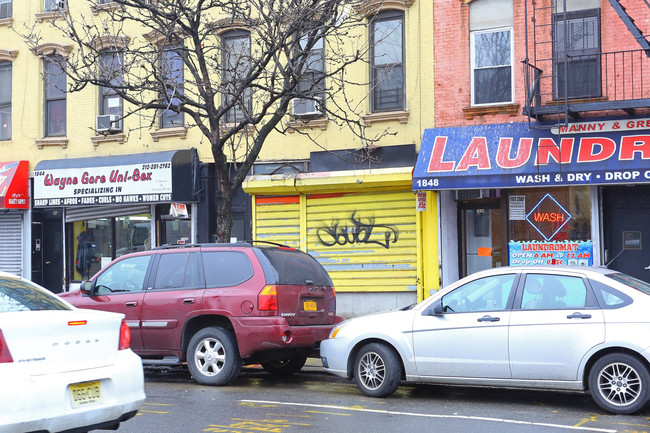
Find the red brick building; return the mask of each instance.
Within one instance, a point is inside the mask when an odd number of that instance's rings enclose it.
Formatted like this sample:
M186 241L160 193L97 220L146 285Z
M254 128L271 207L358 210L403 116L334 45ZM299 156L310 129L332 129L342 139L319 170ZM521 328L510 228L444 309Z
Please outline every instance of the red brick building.
M650 230L644 220L650 209L650 48L650 2L646 0L451 0L434 2L435 128L426 130L414 174L414 190L437 190L440 201L442 283L446 284L477 270L511 264L535 264L608 265L650 282Z

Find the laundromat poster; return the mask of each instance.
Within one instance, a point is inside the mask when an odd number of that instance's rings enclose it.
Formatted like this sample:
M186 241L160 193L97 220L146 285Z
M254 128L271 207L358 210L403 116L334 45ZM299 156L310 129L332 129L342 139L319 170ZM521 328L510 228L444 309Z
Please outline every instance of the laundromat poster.
M509 265L559 265L582 266L593 266L593 244L591 240L587 241L510 241L508 246L509 252Z

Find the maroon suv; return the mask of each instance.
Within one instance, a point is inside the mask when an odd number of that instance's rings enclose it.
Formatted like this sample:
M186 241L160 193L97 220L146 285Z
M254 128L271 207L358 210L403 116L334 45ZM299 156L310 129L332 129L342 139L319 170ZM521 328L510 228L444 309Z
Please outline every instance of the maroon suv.
M132 335L131 348L142 357L144 364L179 364L186 361L193 378L201 384L220 385L231 382L238 374L242 365L257 363L272 374L291 374L301 369L307 357L318 356L318 344L328 336L332 326L342 320L336 316L336 295L330 278L322 266L310 255L291 248L258 244L240 243L165 246L120 257L87 281L81 282L81 289L60 295L78 307L125 313Z

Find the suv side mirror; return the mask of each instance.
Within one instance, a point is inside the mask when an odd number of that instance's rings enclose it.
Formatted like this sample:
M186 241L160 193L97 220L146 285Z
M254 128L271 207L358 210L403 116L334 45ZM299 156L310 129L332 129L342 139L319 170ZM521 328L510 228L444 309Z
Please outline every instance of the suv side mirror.
M86 295L90 295L92 291L92 286L93 286L92 282L88 280L85 280L81 282L80 287L80 291L81 293Z

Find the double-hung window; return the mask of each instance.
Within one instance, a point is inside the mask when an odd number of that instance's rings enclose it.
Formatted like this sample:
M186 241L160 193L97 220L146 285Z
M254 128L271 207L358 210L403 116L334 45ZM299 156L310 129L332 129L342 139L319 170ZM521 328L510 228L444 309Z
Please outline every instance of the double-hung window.
M305 57L305 66L298 82L297 90L300 97L293 99L293 113L295 117L310 116L319 116L323 114L323 108L325 93L325 86L324 75L325 71L324 58L324 43L322 37L313 42L312 48L307 48L308 38L304 36L299 43L300 54Z
M12 17L12 0L0 0L0 19L8 18Z
M244 84L250 69L250 33L242 30L232 30L222 34L222 47L223 51L222 60L223 71L222 76L222 104L225 105L235 104L226 113L225 119L227 123L237 123L242 121L248 117L252 107L252 90Z
M470 37L471 41L472 95L472 105L513 103L513 75L512 71L513 59L513 42L512 27L471 32Z
M184 64L182 59L177 50L173 47L166 47L163 52L160 61L160 75L165 88L161 94L161 101L168 106L178 106L181 102L179 97L183 92L183 72ZM182 126L184 122L184 117L182 112L178 112L171 109L163 109L160 115L160 127L165 128L177 126Z
M404 13L400 11L387 10L383 11L372 17L370 22L371 58L371 103L373 112L403 110L404 104Z
M11 127L12 123L11 108L12 82L12 63L7 61L8 62L0 62L0 140L10 140L12 132Z
M123 84L123 53L118 51L106 51L101 53L99 60L99 65L100 79L105 82L110 84L110 86L104 86L100 87L99 114L103 116L108 115L113 115L109 118L110 124L110 130L117 131L122 130L121 119L123 115L123 104L121 96L117 92L116 88Z
M65 66L65 60L57 54L44 57L44 93L45 97L44 118L44 125L45 135L49 137L62 136L66 136L66 75L63 69Z
M601 95L600 52L600 9L589 9L555 14L553 20L554 95L557 99L564 98L597 97Z

